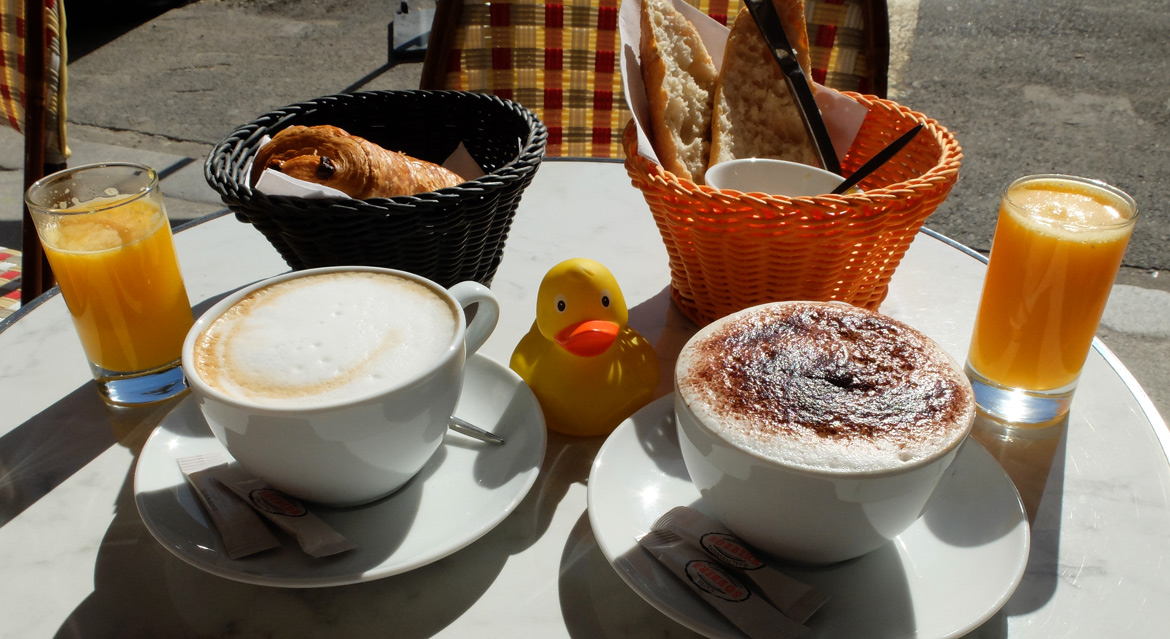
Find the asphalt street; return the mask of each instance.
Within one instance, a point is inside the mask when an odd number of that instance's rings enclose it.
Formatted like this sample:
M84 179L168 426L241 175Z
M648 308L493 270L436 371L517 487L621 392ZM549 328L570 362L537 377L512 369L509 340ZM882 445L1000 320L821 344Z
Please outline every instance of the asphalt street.
M1170 139L1170 18L1162 0L889 0L891 27L890 97L941 122L955 133L965 153L960 177L951 195L926 225L983 253L989 250L1000 193L1013 178L1034 173L1068 173L1103 179L1133 195L1141 214L1099 335L1136 376L1164 416L1170 411L1170 263L1170 206L1159 194L1170 191L1170 165L1165 158ZM213 145L234 128L272 109L310 98L354 90L416 88L422 59L395 59L390 48L390 26L397 3L374 0L132 0L112 11L106 3L66 0L69 51L68 132L74 164L113 159L141 160L162 171L170 215L179 222L224 208L202 177L202 164ZM20 135L4 128L0 132L0 245L18 246L22 156Z

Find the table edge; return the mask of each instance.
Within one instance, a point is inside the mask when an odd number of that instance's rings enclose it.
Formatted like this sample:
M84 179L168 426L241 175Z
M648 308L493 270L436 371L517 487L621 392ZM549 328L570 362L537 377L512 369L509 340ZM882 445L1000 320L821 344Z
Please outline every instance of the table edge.
M1170 432L1165 421L1148 395L1130 371L1099 337L1094 336L1091 347L1097 351L1111 368L1117 373L1128 390L1138 403L1143 413L1153 428L1168 462L1170 462ZM920 232L953 248L986 265L988 261L988 257L938 232L923 226Z

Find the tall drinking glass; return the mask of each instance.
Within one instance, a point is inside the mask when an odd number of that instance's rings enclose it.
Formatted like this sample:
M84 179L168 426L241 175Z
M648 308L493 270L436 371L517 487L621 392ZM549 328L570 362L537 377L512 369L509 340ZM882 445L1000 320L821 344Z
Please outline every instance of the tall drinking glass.
M974 387L979 411L996 422L1019 427L1036 427L1054 424L1066 415L1137 217L1136 203L1126 193L1099 181L1062 175L1039 175L1017 179L1004 191L984 286L965 369Z
M179 364L182 344L194 318L179 268L156 172L149 167L126 163L107 163L75 167L47 176L29 187L25 199L102 395L114 404L135 404L163 400L187 388Z

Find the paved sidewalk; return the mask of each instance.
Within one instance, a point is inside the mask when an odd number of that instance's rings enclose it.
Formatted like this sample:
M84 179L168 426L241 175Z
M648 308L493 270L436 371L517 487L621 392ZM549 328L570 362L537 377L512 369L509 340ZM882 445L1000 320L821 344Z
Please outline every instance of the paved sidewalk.
M1165 417L1170 413L1170 206L1160 194L1170 190L1170 165L1160 160L1170 143L1170 54L1170 16L1158 0L1022 0L1016 3L958 3L941 0L889 0L892 30L891 97L942 122L955 132L965 152L961 177L950 198L927 223L931 228L984 252L989 247L999 192L1016 175L1052 171L1086 174L1112 181L1133 194L1143 211L1123 270L1099 334L1142 384ZM171 218L179 223L224 208L203 178L202 165L213 145L233 128L271 109L323 95L365 89L417 88L422 62L390 58L388 29L398 3L378 0L199 0L165 9L161 0L138 0L132 9L109 12L94 2L69 6L69 136L73 165L121 158L150 164L161 172ZM20 246L21 136L0 128L0 246ZM433 6L432 0L413 0L411 6Z

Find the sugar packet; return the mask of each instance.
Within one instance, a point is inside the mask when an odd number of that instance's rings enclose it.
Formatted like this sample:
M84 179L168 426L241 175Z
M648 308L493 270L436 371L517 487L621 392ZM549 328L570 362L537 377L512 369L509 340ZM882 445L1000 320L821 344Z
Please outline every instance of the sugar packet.
M667 512L653 524L652 530L665 530L673 532L692 545L704 551L710 558L748 578L775 607L787 616L800 623L807 621L829 598L828 594L788 576L764 561L742 541L722 525L697 510L684 506L679 506Z
M800 637L809 629L786 616L755 592L749 584L741 580L721 564L712 560L708 555L669 530L656 530L639 537L638 542L687 586L750 638L787 639Z
M229 467L215 474L216 479L276 525L296 539L302 550L313 557L325 557L353 549L357 546L310 511L298 500L271 487L264 480L253 477L241 468Z
M227 460L221 456L209 455L197 455L177 459L181 471L209 515L223 542L225 555L234 560L280 546L280 542L251 507L214 479L214 474L228 467Z

